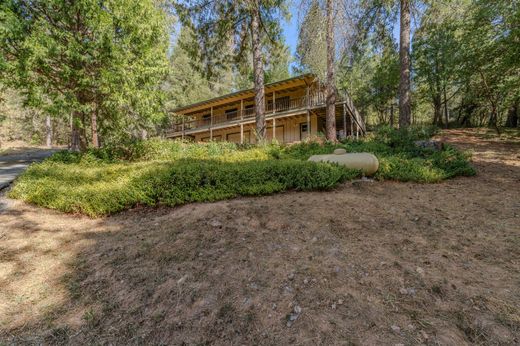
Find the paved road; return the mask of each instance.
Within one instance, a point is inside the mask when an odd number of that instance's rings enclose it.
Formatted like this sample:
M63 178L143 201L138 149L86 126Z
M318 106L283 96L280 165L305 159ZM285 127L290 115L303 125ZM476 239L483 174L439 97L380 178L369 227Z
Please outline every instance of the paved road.
M0 156L0 190L6 187L32 163L41 161L60 149L45 149L23 148L21 149L13 149L8 153Z

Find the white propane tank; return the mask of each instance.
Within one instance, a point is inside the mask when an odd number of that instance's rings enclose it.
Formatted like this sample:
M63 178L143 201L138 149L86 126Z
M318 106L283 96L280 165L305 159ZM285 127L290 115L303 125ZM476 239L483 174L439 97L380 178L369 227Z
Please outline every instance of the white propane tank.
M309 158L309 161L318 162L327 162L336 163L344 166L348 168L361 170L365 175L369 176L374 174L378 170L379 166L379 162L376 156L370 153L346 153L346 149L339 148L335 150L333 154L323 155L314 155Z

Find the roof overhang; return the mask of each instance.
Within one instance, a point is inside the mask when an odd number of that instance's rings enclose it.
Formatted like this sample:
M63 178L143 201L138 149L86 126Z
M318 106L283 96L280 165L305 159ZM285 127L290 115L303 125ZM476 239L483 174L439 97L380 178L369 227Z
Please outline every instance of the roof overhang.
M210 107L216 107L246 98L254 97L254 88L242 90L192 104L176 108L171 112L179 114L184 114L191 113L207 109ZM316 78L314 74L304 74L287 79L267 84L264 87L266 93L272 93L272 92L289 88L301 86L306 86L312 84Z

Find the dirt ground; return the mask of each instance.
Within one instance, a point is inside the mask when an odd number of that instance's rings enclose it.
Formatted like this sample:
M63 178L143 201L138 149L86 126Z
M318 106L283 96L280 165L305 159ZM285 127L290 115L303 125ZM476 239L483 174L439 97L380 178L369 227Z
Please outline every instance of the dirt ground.
M241 345L246 344L280 345L389 344L463 345L468 344L511 345L520 343L520 141L485 138L476 131L453 130L443 134L444 140L473 151L478 175L431 185L389 182L349 182L330 192L292 192L257 198L242 198L214 203L192 204L177 208L140 208L102 219L93 219L41 209L8 199L0 199L0 343L105 344Z

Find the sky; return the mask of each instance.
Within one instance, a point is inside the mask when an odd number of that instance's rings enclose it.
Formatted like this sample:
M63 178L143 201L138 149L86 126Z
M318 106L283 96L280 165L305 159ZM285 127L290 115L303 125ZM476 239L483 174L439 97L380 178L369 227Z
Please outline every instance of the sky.
M298 38L298 10L294 1L291 1L290 9L291 17L290 21L286 22L287 23L282 23L283 31L286 41L290 49L290 51L293 56L295 55Z

